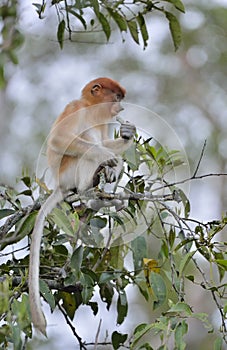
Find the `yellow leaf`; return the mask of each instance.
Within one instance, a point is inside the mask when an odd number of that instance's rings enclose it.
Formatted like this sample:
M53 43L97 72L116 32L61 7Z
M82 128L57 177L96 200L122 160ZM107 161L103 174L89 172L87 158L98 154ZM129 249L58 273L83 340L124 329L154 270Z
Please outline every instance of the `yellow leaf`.
M152 272L159 273L160 271L160 267L158 265L158 261L154 259L143 258L144 268L144 273L146 278L148 278L150 274L150 272Z
M144 273L146 280L147 287L150 295L153 296L154 296L154 293L150 284L149 277L151 272L159 273L160 271L160 267L158 267L158 261L154 259L143 258L144 269Z

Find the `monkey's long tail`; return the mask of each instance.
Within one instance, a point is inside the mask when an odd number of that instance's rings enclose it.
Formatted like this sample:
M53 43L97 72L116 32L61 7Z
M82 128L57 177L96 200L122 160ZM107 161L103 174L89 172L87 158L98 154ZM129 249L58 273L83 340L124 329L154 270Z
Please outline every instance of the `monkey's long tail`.
M37 216L34 228L32 233L32 237L30 250L29 273L29 278L28 282L29 286L29 300L30 304L31 318L35 328L36 328L46 336L46 320L44 315L42 311L40 298L39 279L40 253L40 248L43 231L46 216L48 215L57 204L63 200L63 195L60 189L58 188L53 191L53 192L47 199L45 203L41 207Z

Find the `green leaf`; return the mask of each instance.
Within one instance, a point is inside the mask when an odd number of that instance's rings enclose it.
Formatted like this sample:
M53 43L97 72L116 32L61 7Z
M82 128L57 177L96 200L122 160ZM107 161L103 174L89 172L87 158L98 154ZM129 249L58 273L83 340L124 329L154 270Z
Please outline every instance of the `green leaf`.
M124 222L118 213L114 212L110 212L109 215L113 220L121 226L122 226L124 230L125 232L125 227Z
M185 239L180 242L175 248L174 250L175 252L179 250L180 248L185 247L185 251L187 248L187 247L191 247L192 243L193 243L193 239L191 238L187 238L189 239ZM179 234L178 237L180 238L182 237L179 237Z
M147 302L149 299L149 295L147 289L147 283L144 277L141 277L139 276L134 279L134 283L136 284L139 289L140 293L141 293Z
M74 16L78 18L76 19L79 19L83 26L86 31L87 27L87 24L83 16L82 16L75 11L73 10L69 7L68 6L67 11L73 15Z
M169 232L169 238L168 236L169 240L169 242L171 249L173 246L175 241L176 235L175 229L173 228L171 228Z
M45 281L40 279L39 281L40 291L42 294L44 298L50 306L52 311L54 310L55 306L55 301L54 297L49 288L46 282Z
M195 253L197 251L191 251L193 252L188 252L188 253L184 255L180 262L179 271L179 276L181 277L183 273L183 272L188 264L191 260L191 259Z
M61 295L63 300L63 304L62 304L67 314L70 318L72 320L73 320L75 313L76 309L79 305L76 304L76 298L74 294L66 293L67 292L62 292Z
M183 319L183 321L178 323L175 330L175 341L176 349L179 350L185 350L186 346L186 344L183 340L184 335L186 334L188 330L188 326L186 322Z
M67 249L64 245L56 244L58 245L53 245L54 253L54 257L56 257L56 259L59 264L64 265L66 262L68 258L69 253Z
M12 314L14 315L14 319L16 319L17 326L29 337L31 337L31 332L32 334L31 328L30 313L28 312L29 308L29 302L28 295L23 293L20 298L21 299L14 299L11 305ZM13 322L13 327L15 326L15 322Z
M60 209L58 208L54 208L51 213L50 215L53 220L55 223L59 228L60 229L64 231L64 233L70 236L74 237L75 235L71 222L64 212Z
M128 307L127 297L125 292L124 290L120 290L117 302L117 313L118 311L117 323L118 325L122 324L124 320L127 315Z
M27 216L21 219L17 225L16 226L16 232L11 233L10 231L9 236L13 234L15 236L14 243L18 242L23 238L28 235L32 231L34 226L37 213L37 212L34 211ZM5 243L4 241L1 246L2 250L3 249L9 244L12 244L10 243L11 242L7 243L7 239Z
M111 306L112 300L114 293L113 287L110 282L106 282L108 283L102 284L100 286L100 296L103 302L107 303L107 310L109 310L110 306Z
M115 274L114 274L110 272L103 272L100 277L99 282L101 284L108 282L114 279L115 278Z
M90 306L93 312L94 316L96 316L98 312L98 303L96 302L90 302L86 305Z
M141 236L140 236L136 238L131 242L131 246L133 254L133 260L135 273L139 273L143 266L143 258L147 256L147 246L145 238Z
M124 343L127 339L128 335L126 334L122 334L116 331L115 330L112 334L111 338L112 342L112 343L114 350L119 349L120 346L124 344Z
M227 271L227 260L220 259L217 259L213 261L215 262Z
M17 241L21 240L23 238L29 234L33 229L36 217L37 216L37 212L33 212L29 214L29 215L22 219L17 227Z
M21 350L22 348L21 331L18 325L14 324L12 327L12 340L11 340L13 344L13 349L16 350Z
M79 246L73 253L73 254L71 258L70 266L75 270L75 273L78 279L79 279L81 271L81 267L83 258L83 246Z
M97 230L97 233L106 226L107 222L107 219L105 218L101 218L103 217L95 216L97 217L93 217L90 221L90 225L92 229L93 232L94 230L94 234Z
M161 249L160 251L161 255L167 259L169 256L169 251L167 243L166 244L165 240L162 240Z
M199 242L197 241L195 241L196 247L197 247L200 254L206 259L210 262L212 258L211 259L211 254L210 249L209 249L205 246L201 246Z
M124 262L122 246L121 245L117 245L115 246L110 248L110 255L111 257L109 262L109 266L113 267L116 270L123 270L124 266Z
M134 171L138 170L139 164L139 155L137 151L136 144L133 144L131 147L124 152L124 158L131 169Z
M102 26L102 28L106 36L107 40L108 41L110 37L111 31L111 29L108 21L105 16L101 13L99 13L98 19Z
M36 9L37 14L38 12L39 18L41 18L41 14L44 13L46 5L45 1L43 4L36 3L32 3L33 6L36 7L37 11Z
M135 21L129 20L131 21L127 21L127 24L131 35L134 41L138 44L139 44L139 38L138 33L137 22Z
M185 218L188 218L190 213L190 203L187 197L184 192L180 189L178 188L176 192L177 196L179 196L184 206L184 214Z
M216 338L214 344L214 350L222 350L223 349L222 344L223 346L223 342L222 338L218 337L220 338Z
M25 190L17 194L20 195L31 196L32 195L32 191L29 189L30 190Z
M131 350L136 349L136 346L140 339L146 334L153 328L153 325L151 324L140 324L140 325L136 327L134 332L132 344L131 342Z
M147 30L146 23L144 17L140 12L137 17L137 21L139 25L141 35L142 35L144 45L144 49L146 48L148 44L147 42L149 38L148 32Z
M13 50L9 50L8 52L7 50L7 55L12 63L16 65L19 63L18 58L16 54Z
M173 4L177 10L182 11L180 12L185 13L185 9L184 5L181 0L164 0L162 1L166 1Z
M110 15L116 23L118 26L121 32L123 31L127 31L127 23L124 17L117 12L112 10L110 7L107 7L107 9Z
M176 52L179 47L181 43L182 39L182 37L181 28L178 20L175 15L167 11L165 11L166 18L168 19L169 23L170 30L172 37L175 49Z
M150 274L150 283L153 293L154 293L157 300L154 301L153 309L155 310L157 308L163 305L166 300L166 286L164 281L161 275L152 271Z
M0 89L1 89L5 88L6 84L6 82L4 72L4 68L3 64L0 63Z
M57 37L61 50L63 47L64 36L65 28L65 21L63 20L59 23L57 33Z
M190 306L188 304L181 302L178 303L173 305L172 305L170 309L168 310L166 314L180 315L182 317L190 317L192 316L192 312ZM194 318L194 313L193 316Z
M0 281L0 314L4 314L3 313L8 311L9 309L9 302L10 298L9 291L9 278L7 275L6 277L2 277Z
M224 315L226 318L227 314L227 302L226 302L223 309Z
M31 178L29 176L25 176L21 178L21 180L29 189L31 186Z
M11 209L1 209L0 212L0 220L5 217L11 215L15 213L15 211Z
M100 15L99 10L99 4L98 0L91 0L91 6L92 6L97 17L99 17L99 13Z
M210 322L208 318L208 314L204 313L194 313L191 315L194 319L195 318L199 320L203 323L203 325L207 330L208 328L208 332L213 332L213 327Z
M84 304L88 304L88 303L91 299L93 297L94 289L94 280L87 274L82 274L80 278L80 281L83 287L83 289L81 293L83 301Z
M194 283L195 279L195 276L193 275L186 275L185 278L186 278L190 281Z

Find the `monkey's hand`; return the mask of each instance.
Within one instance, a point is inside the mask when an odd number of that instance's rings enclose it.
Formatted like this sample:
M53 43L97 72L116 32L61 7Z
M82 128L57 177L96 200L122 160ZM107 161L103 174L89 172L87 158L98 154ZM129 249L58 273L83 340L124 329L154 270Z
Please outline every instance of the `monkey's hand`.
M108 183L112 183L116 181L116 169L113 169L115 168L109 166L105 166L104 170L105 174L105 181Z
M116 181L116 171L115 167L116 167L118 163L118 159L116 158L113 158L101 163L95 172L94 176L93 177L93 187L97 186L99 184L100 180L100 174L103 173L104 173L105 178L105 182L110 183Z
M120 129L120 134L121 138L126 139L124 140L129 140L133 138L134 137L136 132L136 128L135 125L132 124L128 122L125 122L121 124Z

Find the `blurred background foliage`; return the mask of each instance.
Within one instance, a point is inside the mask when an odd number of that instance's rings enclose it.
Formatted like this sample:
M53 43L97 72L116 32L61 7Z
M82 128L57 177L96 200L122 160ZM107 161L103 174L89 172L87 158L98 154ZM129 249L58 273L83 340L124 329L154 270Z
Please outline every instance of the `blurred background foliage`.
M42 20L38 18L35 8L29 0L10 0L10 14L5 14L3 5L0 14L0 27L2 34L0 52L0 67L5 67L0 69L1 88L0 93L0 153L1 183L15 185L15 177L20 177L23 168L23 173L34 173L36 165L36 160L53 121L66 104L79 96L81 87L90 79L100 76L109 76L119 81L127 90L127 101L148 108L161 116L176 132L186 150L192 170L196 166L205 138L207 145L200 169L201 173L226 173L227 126L227 100L226 96L227 86L226 72L227 48L227 5L225 0L200 1L184 0L186 14L179 13L178 17L182 27L183 41L177 52L174 51L168 26L164 17L157 12L149 14L147 25L149 33L149 41L145 51L142 46L137 46L125 32L125 43L117 30L112 35L107 44L103 34L97 33L75 34L73 42L64 41L64 49L60 50L56 35L57 19L53 8L48 6ZM220 218L227 206L227 194L226 177L222 176L191 183L190 198L192 209L192 216L202 221ZM211 349L208 334L194 324L187 349ZM201 304L209 310L211 317L215 318L214 307L210 298L206 298L194 289L190 299L200 310ZM133 303L139 304L139 311L148 317L146 306L137 296L132 295Z

